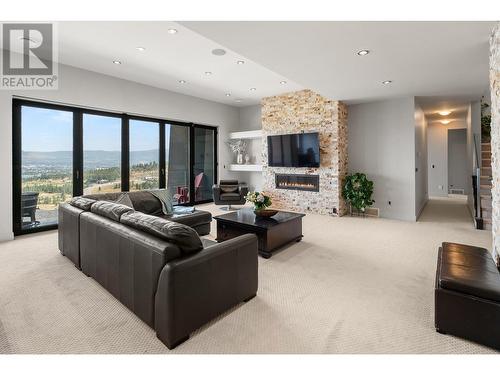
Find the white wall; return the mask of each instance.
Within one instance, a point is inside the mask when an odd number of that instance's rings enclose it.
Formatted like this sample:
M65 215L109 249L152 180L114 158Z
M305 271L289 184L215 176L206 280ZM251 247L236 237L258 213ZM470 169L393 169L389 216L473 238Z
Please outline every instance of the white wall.
M467 129L448 129L448 189L463 189L465 194L469 194L471 182L470 183L469 170L467 160Z
M366 173L369 179L374 180L374 198L376 202L373 206L379 208L381 217L416 221L415 177L415 101L412 97L352 105L348 106L348 147L349 173L360 172Z
M239 127L240 131L251 130L257 130L262 129L261 104L253 106L243 107L239 109ZM239 172L240 179L248 184L250 190L254 190L258 191L262 190L263 180L262 172ZM262 140L253 140L249 142L249 147L247 151L252 160L251 163L262 164Z
M238 130L239 112L237 108L136 83L72 67L61 65L59 69L59 90L43 91L0 91L0 171L4 180L0 187L0 240L13 239L12 228L12 100L13 95L52 101L71 105L91 107L106 110L125 112L167 119L172 119L216 126L219 126L219 178L230 178L229 172L220 166L230 162L231 157L228 148L221 145L221 140L227 140L229 131Z
M436 122L429 123L427 136L428 140L428 186L429 196L434 197L447 197L448 195L448 129L465 129L468 124L464 121L453 121L446 125Z
M415 109L414 113L415 117L415 207L416 219L420 215L428 200L428 172L427 168L428 156L427 158L428 150L427 131L428 125L423 111L419 104L415 100Z
M258 105L243 107L239 108L239 127L242 131L247 130L258 130L262 129L262 107L260 104Z

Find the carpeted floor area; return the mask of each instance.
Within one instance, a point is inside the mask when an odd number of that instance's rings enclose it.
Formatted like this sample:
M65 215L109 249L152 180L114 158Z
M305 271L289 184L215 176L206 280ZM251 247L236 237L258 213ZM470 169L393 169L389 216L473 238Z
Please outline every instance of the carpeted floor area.
M57 249L57 232L50 232L20 237L13 241L0 244L0 353L487 353L493 350L453 337L436 333L433 324L433 298L437 248L442 241L453 241L491 248L491 232L474 230L464 201L441 199L429 201L418 223L380 219L347 217L337 218L309 214L304 219L304 240L276 254L269 260L259 259L259 289L257 298L239 306L193 334L189 340L171 352L163 345L151 329L95 282L76 269ZM218 215L224 212L214 205L199 207Z

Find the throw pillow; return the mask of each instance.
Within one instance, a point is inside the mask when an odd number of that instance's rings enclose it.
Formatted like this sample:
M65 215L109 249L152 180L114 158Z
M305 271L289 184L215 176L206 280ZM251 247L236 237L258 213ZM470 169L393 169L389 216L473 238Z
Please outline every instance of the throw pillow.
M156 190L152 190L149 192L155 196L155 197L159 199L162 204L162 208L163 212L165 215L169 215L173 213L173 207L172 198L168 189L158 189Z
M134 209L133 203L132 202L128 194L129 193L124 193L114 202L116 203L125 205L133 209Z

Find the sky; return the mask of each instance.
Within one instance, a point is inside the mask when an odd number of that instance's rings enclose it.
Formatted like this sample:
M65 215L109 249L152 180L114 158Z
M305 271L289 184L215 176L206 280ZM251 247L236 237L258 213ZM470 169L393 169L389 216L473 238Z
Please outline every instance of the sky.
M72 112L48 109L22 106L22 151L31 151L47 152L58 151L71 151L73 147L73 135L72 129L73 125ZM121 151L121 119L118 118L84 114L83 119L83 139L85 151L94 150ZM159 128L157 123L130 120L130 151L137 151L158 149L159 143ZM169 126L166 126L166 139L168 145L169 133Z

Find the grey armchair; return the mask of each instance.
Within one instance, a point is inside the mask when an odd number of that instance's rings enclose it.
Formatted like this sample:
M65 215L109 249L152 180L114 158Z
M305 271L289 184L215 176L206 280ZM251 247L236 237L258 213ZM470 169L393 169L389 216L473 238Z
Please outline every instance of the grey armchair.
M248 187L243 183L239 183L238 180L220 180L219 184L213 185L213 197L215 205L225 205L228 207L223 207L220 209L230 210L232 204L239 205L245 204L246 200L245 198L248 192Z

